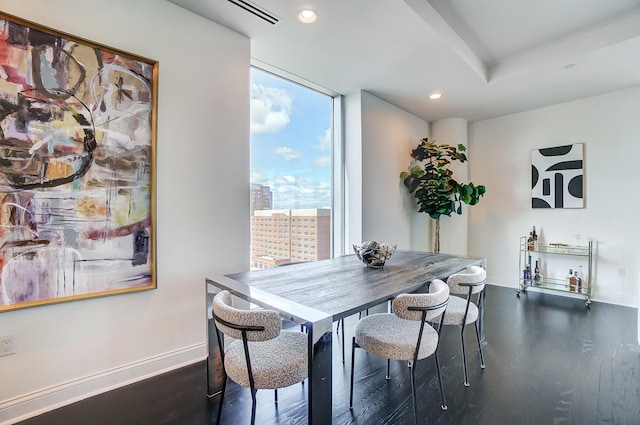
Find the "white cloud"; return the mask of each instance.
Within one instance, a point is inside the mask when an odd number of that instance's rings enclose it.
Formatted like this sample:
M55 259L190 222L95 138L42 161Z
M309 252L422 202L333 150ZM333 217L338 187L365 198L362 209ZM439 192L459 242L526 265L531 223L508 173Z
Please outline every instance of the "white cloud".
M252 133L278 133L287 126L290 121L292 98L287 91L279 88L268 87L253 83L251 87L250 120L250 129Z
M283 157L285 161L290 162L298 159L302 157L303 156L302 152L294 150L294 149L287 147L282 146L284 147L279 147L275 149L274 148L274 153Z
M332 164L331 158L328 156L323 156L316 158L314 161L314 166L317 168L330 168Z
M270 187L273 193L273 209L321 208L330 206L332 202L330 183L307 178L300 175L283 175L273 176L269 179L258 170L252 170L251 175L251 183L258 183Z
M259 169L251 169L250 176L250 182L253 184L259 184L267 186L271 186L271 182L268 177L266 173L263 170Z
M276 179L276 183L282 185L290 185L295 184L296 180L295 176L287 175L285 176L281 176L277 178Z
M274 209L319 208L324 206L331 205L331 184L310 180L300 176L289 176L280 176L276 178L276 186L271 188L274 193Z
M329 128L325 130L324 134L322 134L317 137L318 143L315 147L320 150L330 150L331 148L331 139L332 141L331 127L329 127Z

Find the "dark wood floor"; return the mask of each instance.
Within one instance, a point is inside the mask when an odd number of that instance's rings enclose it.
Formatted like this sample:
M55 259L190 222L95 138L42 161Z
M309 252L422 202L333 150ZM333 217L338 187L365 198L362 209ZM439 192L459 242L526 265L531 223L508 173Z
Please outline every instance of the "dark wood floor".
M590 310L586 309L583 301L560 296L528 292L517 298L513 289L489 286L487 292L485 357L486 369L480 370L473 328L468 329L468 355L471 387L463 387L459 332L454 328L444 328L440 351L441 365L449 410L443 412L439 407L439 395L432 357L421 361L416 366L420 415L424 424L539 425L640 424L640 349L637 343L636 309L593 302ZM188 425L215 424L219 398L206 399L205 363L199 363L163 375L94 397L22 422L22 425ZM392 363L392 379L388 381L384 378L385 361L360 350L356 352L356 381L355 404L353 411L348 410L350 359L349 349L345 366L340 360L340 346L338 337L334 346L333 424L412 424L410 384L406 363ZM280 391L278 406L273 405L273 391L259 391L257 424L306 424L306 388L301 384ZM250 391L229 382L222 415L222 424L249 424ZM358 316L347 319L347 342Z

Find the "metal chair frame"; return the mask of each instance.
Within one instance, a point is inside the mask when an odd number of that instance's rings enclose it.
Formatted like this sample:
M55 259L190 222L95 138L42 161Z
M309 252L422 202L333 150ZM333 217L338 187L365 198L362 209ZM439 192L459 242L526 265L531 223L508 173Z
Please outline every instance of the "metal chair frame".
M464 341L464 332L470 304L472 301L473 289L475 286L486 285L486 279L480 282L468 283L458 283L459 286L468 286L469 288L466 300L466 307L461 326L461 331L460 331L462 350L464 378L464 385L468 387L469 385L467 368L465 344ZM484 289L478 293L477 303L476 305L478 309L478 317L474 323L475 331L477 337L481 368L484 369L485 365L482 348L482 344L478 326L478 320L480 320L481 313L481 302L484 295L485 289Z
M436 310L444 307L448 304L448 300L435 306L424 307L420 306L409 306L407 309L411 311L422 311L421 323L413 358L409 363L412 391L412 397L414 413L414 423L418 425L418 416L417 401L415 379L415 365L418 360L419 349L421 344L424 328L426 321L426 316L428 311ZM441 314L439 326L436 330L438 337L438 341L433 356L434 356L441 396L441 408L446 411L447 409L438 356L438 350L440 337L440 333L442 328L446 310ZM355 348L363 348L356 344L355 335L352 339L352 355L350 385L350 397L349 408L353 409L354 363L355 365ZM386 379L390 379L390 359L387 358L387 370Z
M229 322L221 318L212 312L214 323L216 323L216 335L222 363L222 369L224 374L220 400L216 423L220 423L223 402L226 388L227 376L224 364L224 332L220 331L217 326L217 321L223 325L241 332L244 351L250 385L250 389L252 398L252 404L251 425L255 425L256 401L256 396L257 390L255 387L255 383L250 359L247 332L260 332L266 329L262 326L244 326ZM277 404L278 400L277 389L275 389L275 403Z

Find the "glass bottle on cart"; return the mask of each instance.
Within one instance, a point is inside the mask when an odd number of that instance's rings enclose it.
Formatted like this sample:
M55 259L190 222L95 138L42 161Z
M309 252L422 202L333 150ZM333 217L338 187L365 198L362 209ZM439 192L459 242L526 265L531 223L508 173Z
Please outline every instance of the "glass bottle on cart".
M528 235L520 238L520 281L516 294L518 295L528 287L532 287L562 292L568 292L585 296L587 306L591 304L592 281L593 241L589 240L586 245L571 245L563 243L540 243L538 235L534 228ZM567 275L563 275L557 268L563 263L567 264L567 260L561 260L561 256L568 259L574 258L569 262L575 264Z

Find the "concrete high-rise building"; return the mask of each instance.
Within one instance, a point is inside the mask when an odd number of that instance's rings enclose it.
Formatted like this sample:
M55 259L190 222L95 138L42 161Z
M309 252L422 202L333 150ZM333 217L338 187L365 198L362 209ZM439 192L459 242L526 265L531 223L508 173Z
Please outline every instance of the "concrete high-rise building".
M292 262L314 261L331 258L331 210L327 208L317 209L263 210L255 210L252 216L251 231L251 267L255 269L268 268Z
M255 210L270 210L272 207L272 201L273 197L272 192L269 186L265 186L258 184L252 184L250 191L250 211L252 216Z

